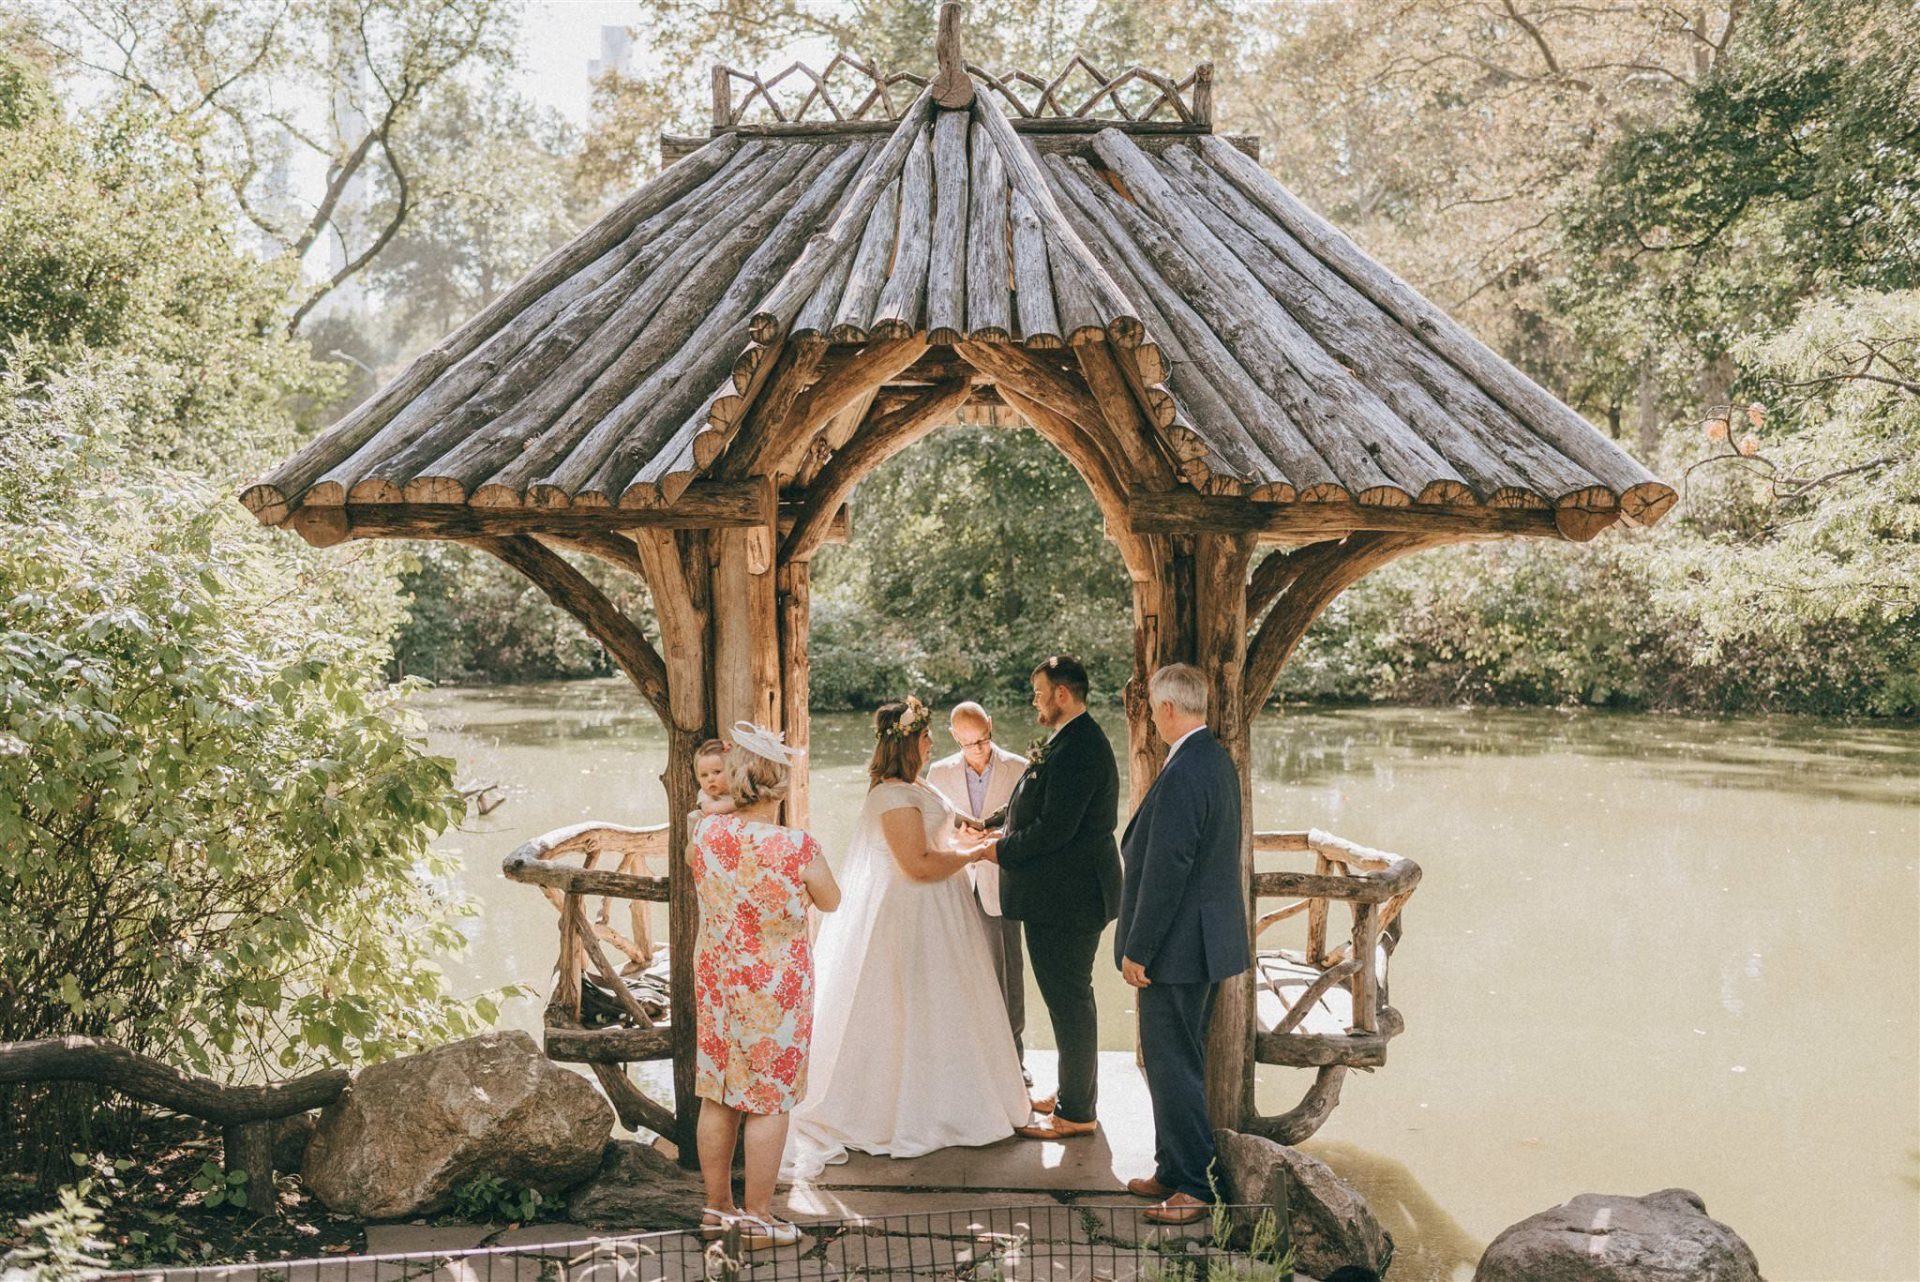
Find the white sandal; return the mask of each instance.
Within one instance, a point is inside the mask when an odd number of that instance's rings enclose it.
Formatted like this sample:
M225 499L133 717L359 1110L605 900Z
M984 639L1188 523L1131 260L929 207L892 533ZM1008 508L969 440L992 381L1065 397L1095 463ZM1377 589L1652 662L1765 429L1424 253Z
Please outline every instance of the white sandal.
M744 1217L738 1211L728 1212L709 1207L703 1208L701 1225L698 1232L704 1241L716 1241L741 1222Z
M744 1214L736 1218L741 1229L743 1249L753 1251L783 1246L799 1245L804 1235L798 1225L770 1218L765 1220Z

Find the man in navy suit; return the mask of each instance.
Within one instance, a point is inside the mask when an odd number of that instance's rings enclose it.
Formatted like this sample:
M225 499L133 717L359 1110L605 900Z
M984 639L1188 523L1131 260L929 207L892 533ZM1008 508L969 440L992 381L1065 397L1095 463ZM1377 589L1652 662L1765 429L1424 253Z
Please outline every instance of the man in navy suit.
M1129 1191L1160 1201L1143 1214L1159 1223L1189 1223L1206 1215L1212 1198L1209 1177L1215 1153L1205 1094L1205 1046L1218 984L1250 966L1249 925L1241 883L1242 801L1238 769L1204 723L1210 682L1199 669L1180 663L1159 669L1148 682L1152 717L1159 736L1171 745L1166 761L1123 835L1124 878L1114 955L1126 981L1138 990L1139 1032L1156 1133L1156 1174L1129 1182Z

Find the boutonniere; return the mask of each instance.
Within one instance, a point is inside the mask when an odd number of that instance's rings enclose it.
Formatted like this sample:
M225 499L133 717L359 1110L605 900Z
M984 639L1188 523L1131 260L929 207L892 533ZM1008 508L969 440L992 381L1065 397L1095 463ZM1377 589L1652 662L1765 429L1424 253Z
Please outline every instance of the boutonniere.
M1029 746L1027 750L1027 759L1031 767L1036 768L1042 766L1050 755L1053 747L1052 740L1048 739L1035 739Z

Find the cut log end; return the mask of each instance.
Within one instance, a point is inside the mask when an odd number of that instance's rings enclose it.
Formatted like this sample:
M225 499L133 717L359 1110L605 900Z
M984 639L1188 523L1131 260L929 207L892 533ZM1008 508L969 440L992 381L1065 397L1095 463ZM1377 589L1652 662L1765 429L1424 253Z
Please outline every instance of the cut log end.
M954 0L947 0L940 8L936 38L937 74L931 86L933 102L943 109L957 110L969 107L974 100L975 87L965 68L960 29L962 5Z
M405 501L404 489L385 477L369 477L357 482L348 492L346 501L356 504L400 503Z
M1576 542L1588 542L1617 521L1622 513L1618 508L1601 509L1584 507L1565 506L1554 509L1554 525L1564 538Z
M292 514L288 522L301 538L316 549L336 546L349 538L351 533L348 515L342 507L325 507L303 506Z
M278 525L286 520L291 510L286 497L277 487L265 484L258 484L249 487L240 494L240 501L264 525Z

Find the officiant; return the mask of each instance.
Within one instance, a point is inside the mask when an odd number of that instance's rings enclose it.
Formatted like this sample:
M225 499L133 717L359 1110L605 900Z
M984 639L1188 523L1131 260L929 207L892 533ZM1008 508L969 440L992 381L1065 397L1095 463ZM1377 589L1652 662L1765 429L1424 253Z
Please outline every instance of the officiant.
M993 740L993 720L981 703L966 701L955 706L949 716L949 732L960 750L935 762L929 769L928 782L966 820L978 824L1004 809L1027 765L1026 758L1000 748ZM1022 1063L1022 1076L1032 1085L1024 1063L1024 956L1020 923L1001 915L999 867L991 862L979 861L966 868L979 908L988 925L996 976L1001 987L1010 1025Z

